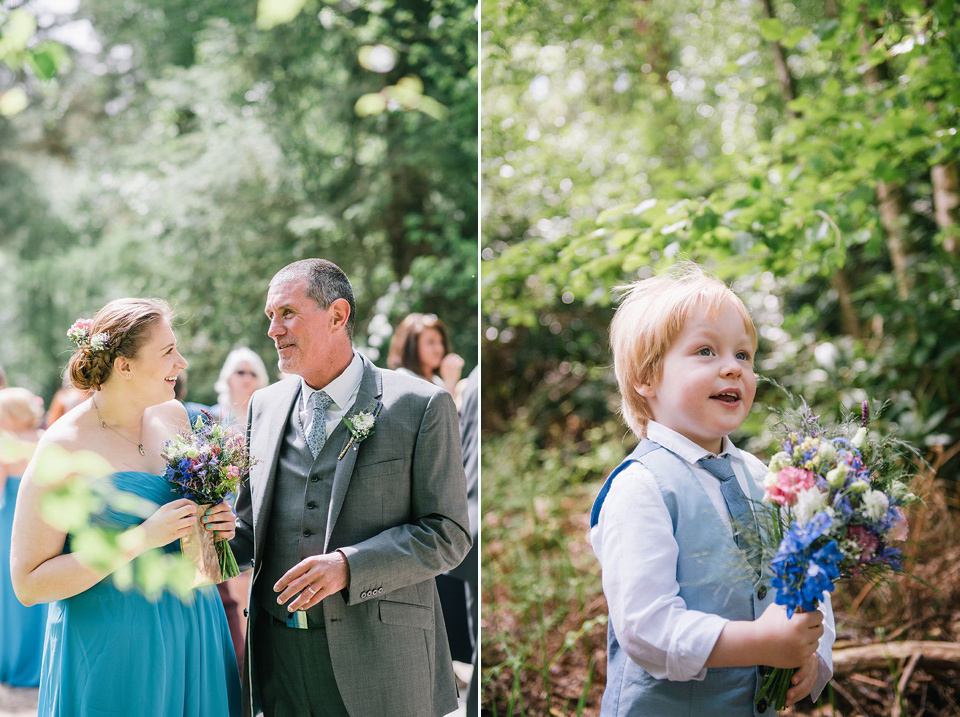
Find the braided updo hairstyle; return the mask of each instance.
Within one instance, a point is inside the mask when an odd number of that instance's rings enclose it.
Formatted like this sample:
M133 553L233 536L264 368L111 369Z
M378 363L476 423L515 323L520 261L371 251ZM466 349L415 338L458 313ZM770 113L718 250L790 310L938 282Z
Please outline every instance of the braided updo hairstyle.
M109 335L108 347L99 350L88 344L78 347L69 361L68 368L69 377L74 386L83 390L99 390L109 377L116 357L122 356L128 359L135 359L154 325L164 320L170 320L172 312L168 304L159 299L121 298L109 302L93 317L90 332L93 336L104 332Z

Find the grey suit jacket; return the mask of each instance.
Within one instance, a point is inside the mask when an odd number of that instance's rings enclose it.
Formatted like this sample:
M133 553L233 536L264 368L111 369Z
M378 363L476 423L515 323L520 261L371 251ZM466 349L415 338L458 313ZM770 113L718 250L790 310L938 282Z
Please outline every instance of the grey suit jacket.
M380 715L420 717L444 715L456 709L456 688L434 576L459 564L471 545L456 409L449 394L423 380L379 369L363 358L363 377L356 401L348 415L380 407L373 433L337 461L322 552L342 551L350 566L350 587L325 599L323 612L333 669L344 704L353 717ZM253 561L255 583L266 530L297 530L297 525L284 525L282 516L271 516L271 503L281 443L300 385L295 376L255 392L249 405L247 441L252 455L258 461L237 500L237 533L231 544L241 565ZM257 646L251 644L252 626L258 615L252 599L244 670L244 713L258 713L257 688L252 678Z

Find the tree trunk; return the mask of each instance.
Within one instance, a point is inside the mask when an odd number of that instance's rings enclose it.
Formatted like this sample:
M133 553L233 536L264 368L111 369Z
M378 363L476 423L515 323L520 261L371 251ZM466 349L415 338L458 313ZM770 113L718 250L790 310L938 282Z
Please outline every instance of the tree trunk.
M831 283L833 287L838 293L838 304L840 312L841 324L844 333L852 337L858 337L860 333L860 328L858 319L853 304L848 280L844 271L840 268L831 278Z
M896 282L898 295L901 300L907 300L909 287L909 281L907 273L906 234L906 228L904 218L907 213L906 198L901 184L879 180L877 190L881 223L887 235L887 244Z
M905 192L899 183L878 180L877 191L881 223L886 234L888 250L893 268L899 298L906 301L909 291L909 282L907 272L907 247L906 218L908 214L908 206ZM876 29L874 22L868 15L865 4L860 4L860 10L863 21L861 25L863 55L867 55L871 46L870 38ZM890 72L886 62L881 62L865 70L864 77L868 84L886 84L890 78Z
M779 42L772 42L776 72L783 91L784 97L787 104L798 97L796 81L789 69L784 48ZM762 0L763 7L765 16L770 19L777 19L771 0ZM792 118L796 118L798 114L788 106L788 113Z
M958 168L956 163L948 163L931 167L931 174L936 221L939 228L944 229L958 226L960 222L960 177L958 177ZM960 256L960 246L955 235L945 237L944 244L945 248L956 255Z

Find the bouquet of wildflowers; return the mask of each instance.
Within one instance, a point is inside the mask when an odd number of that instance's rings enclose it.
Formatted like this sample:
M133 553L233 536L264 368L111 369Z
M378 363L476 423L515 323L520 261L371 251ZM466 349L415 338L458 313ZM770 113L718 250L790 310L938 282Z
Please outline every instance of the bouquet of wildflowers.
M182 496L199 504L200 508L194 529L190 535L181 539L181 550L197 564L198 574L195 586L212 583L219 583L241 573L228 543L221 536L215 536L204 528L202 517L206 508L221 502L230 494L235 494L246 479L254 462L248 454L242 436L215 422L207 413L206 420L200 415L189 432L182 432L165 444L162 454L167 463L164 476Z
M869 405L863 401L860 426L828 435L806 404L800 408L798 425L788 429L780 451L772 457L764 484L764 500L771 505L772 531L777 548L771 562L777 604L786 606L788 618L798 611L814 611L826 591L832 592L837 580L867 571L878 575L901 570L901 552L898 545L907 538L907 522L902 508L919 500L905 484L906 472L896 454L897 442L889 436L872 435L868 429ZM757 699L767 696L777 709L783 709L793 669L775 669L765 680Z

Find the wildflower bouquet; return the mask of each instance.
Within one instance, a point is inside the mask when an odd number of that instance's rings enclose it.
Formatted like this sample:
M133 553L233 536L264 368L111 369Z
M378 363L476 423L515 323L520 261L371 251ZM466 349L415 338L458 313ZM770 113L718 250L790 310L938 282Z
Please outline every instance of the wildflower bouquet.
M880 575L901 570L899 543L907 539L907 522L902 508L919 500L904 483L906 473L896 455L897 442L889 436L872 435L868 428L869 402L863 401L860 425L851 439L846 437L852 429L830 436L819 424L818 419L805 404L799 411L799 425L787 431L781 450L772 457L764 484L764 501L770 504L771 532L778 546L771 562L777 604L786 606L788 618L798 611L814 611L826 591L832 592L837 580L867 571ZM783 709L793 670L778 668L768 675L758 695L758 701L766 696L778 709Z
M221 502L231 493L235 495L241 484L245 481L254 462L248 454L242 436L215 422L207 413L206 420L200 415L189 432L182 432L165 444L162 454L167 463L164 476L183 497L196 502L200 508L194 528L190 535L181 539L181 551L193 560L197 567L197 578L194 586L212 583L219 583L241 573L228 543L220 536L215 536L204 528L202 517L206 509Z

